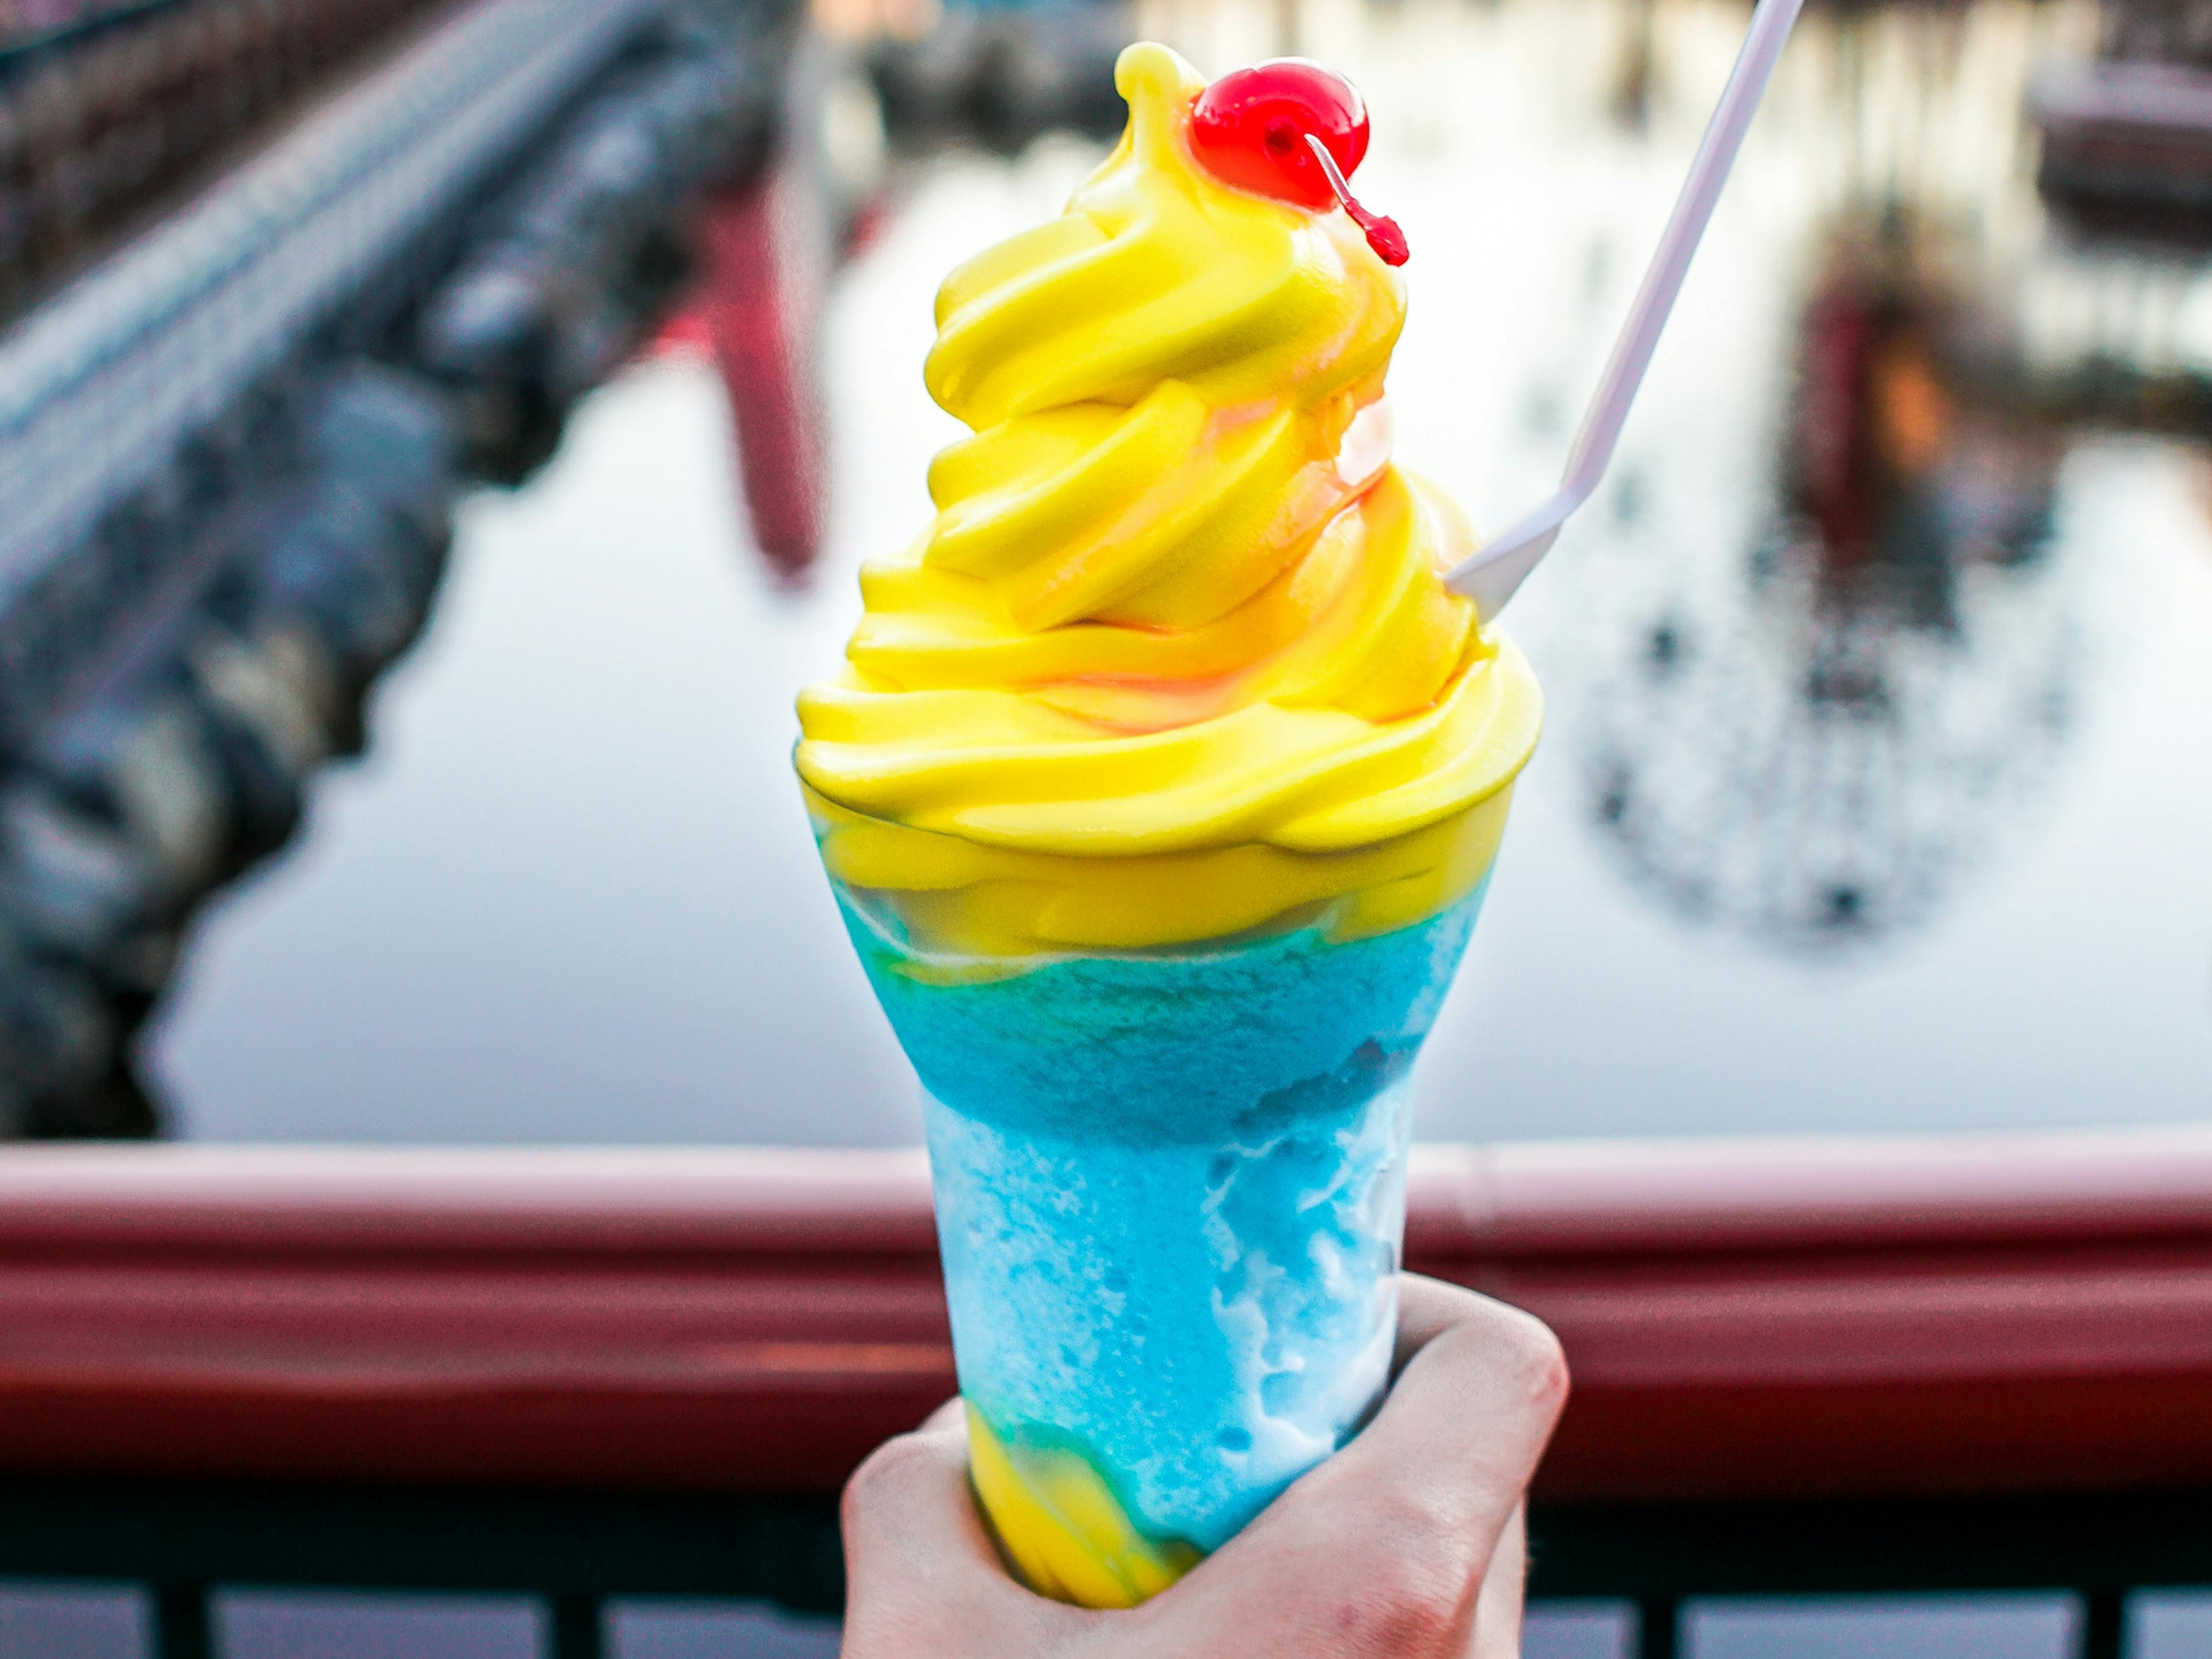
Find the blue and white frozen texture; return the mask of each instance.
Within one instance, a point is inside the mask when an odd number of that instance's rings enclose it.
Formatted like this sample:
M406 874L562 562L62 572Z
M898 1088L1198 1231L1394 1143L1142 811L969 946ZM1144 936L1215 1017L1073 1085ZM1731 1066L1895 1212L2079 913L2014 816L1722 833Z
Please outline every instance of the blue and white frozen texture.
M847 921L882 1002L921 1075L961 1389L1012 1459L1080 1457L1145 1538L1212 1551L1358 1428L1384 1389L1396 1323L1395 1275L1402 1234L1411 1066L1462 953L1481 898L1481 889L1425 922L1378 936L1330 944L1317 929L1183 952L1062 957L1007 976L963 981L911 973L903 950L848 906Z

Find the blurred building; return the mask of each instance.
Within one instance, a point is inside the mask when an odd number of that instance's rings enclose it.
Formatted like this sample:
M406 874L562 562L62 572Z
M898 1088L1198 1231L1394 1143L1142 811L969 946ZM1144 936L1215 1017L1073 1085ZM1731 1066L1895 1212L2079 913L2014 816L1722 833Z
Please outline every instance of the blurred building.
M1777 389L1752 532L1740 544L1687 557L1626 551L1608 558L1583 763L1593 817L1634 879L1679 913L1793 950L1826 951L1891 936L1930 918L2033 811L2064 750L2081 652L2078 574L2063 569L2053 521L2061 471L2072 443L2092 432L2212 437L2212 348L2179 302L2207 268L2169 204L2120 224L2074 215L2042 166L2049 210L2027 185L2039 165L2033 125L2010 140L2021 82L1947 70L1871 107L1856 76L1840 76L1832 102L1804 111L1805 144L1844 159L1812 217L1792 318L1787 385ZM1822 15L1841 64L1887 48L1960 66L1971 60L1955 19L1933 9L1892 8ZM1636 520L1632 477L1656 466L1691 465L1685 436L1632 462L1620 511ZM1620 532L1630 550L1682 529L1633 523Z
M702 204L756 191L777 148L784 72L799 19L769 0L491 0L439 12L349 0L175 0L110 15L94 9L16 18L0 62L0 259L15 316L0 344L0 1127L44 1133L144 1130L154 1117L129 1068L130 1038L165 983L191 912L206 893L287 838L313 767L358 746L367 688L422 625L444 563L454 496L473 479L519 477L546 453L569 406L653 331L694 268Z
M848 40L824 40L788 0L483 0L440 9L407 0L140 0L128 7L50 1L0 14L0 1133L143 1133L157 1119L131 1067L131 1037L162 991L199 902L291 835L313 769L361 745L363 697L428 614L463 489L525 478L551 453L574 404L683 311L727 387L756 544L785 577L803 572L820 543L825 471L816 325L834 265L867 223L880 163L856 131L1015 143L1054 125L1119 126L1111 65L1129 25L1118 7L951 11L914 39L830 12Z
M2094 219L2127 218L2154 235L2212 240L2212 7L2201 0L2103 0L2100 51L2094 62L2052 64L2031 92L2031 106L2045 137L2041 176L2045 190Z

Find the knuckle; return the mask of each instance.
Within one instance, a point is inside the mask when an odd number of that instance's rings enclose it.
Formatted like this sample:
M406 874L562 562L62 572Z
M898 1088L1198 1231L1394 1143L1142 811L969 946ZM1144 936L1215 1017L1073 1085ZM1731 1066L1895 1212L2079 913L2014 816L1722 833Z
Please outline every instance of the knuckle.
M1449 1644L1464 1631L1477 1587L1477 1547L1460 1505L1403 1491L1389 1493L1362 1516L1357 1540L1346 1540L1356 1559L1346 1579L1361 1587L1359 1594L1340 1610L1340 1622L1352 1654L1419 1655L1458 1650Z
M1335 1634L1343 1659L1420 1659L1462 1652L1471 1619L1473 1588L1465 1571L1441 1548L1415 1547L1371 1553L1356 1582L1359 1589L1337 1608Z

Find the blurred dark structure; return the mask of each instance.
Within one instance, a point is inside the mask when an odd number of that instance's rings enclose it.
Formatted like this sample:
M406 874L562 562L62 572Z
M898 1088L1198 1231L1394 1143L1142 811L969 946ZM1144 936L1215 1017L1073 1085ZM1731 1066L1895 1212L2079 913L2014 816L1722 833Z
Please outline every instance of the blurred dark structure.
M31 10L0 32L0 317L88 252L99 234L253 132L264 121L428 9L427 0L140 0L135 4L57 4Z
M817 317L828 273L828 251L818 238L796 236L789 222L805 209L779 212L808 191L781 173L753 189L718 196L700 216L700 243L709 276L702 286L706 336L723 378L738 441L740 479L757 544L775 570L790 579L804 574L819 550L827 483L826 416L819 393L818 364L812 360Z
M754 538L775 571L796 578L820 546L827 469L815 334L829 279L872 204L832 130L840 113L922 143L964 137L1011 147L1053 127L1119 130L1111 66L1133 24L1119 4L953 11L921 43L878 43L856 69L807 33L793 0L483 0L434 9L415 0L147 0L118 7L54 3L0 31L0 1134L142 1134L159 1118L131 1068L132 1038L166 984L195 907L291 833L312 769L361 745L362 698L428 614L462 489L524 479L554 451L571 407L686 304L728 391Z
M1801 317L1795 389L1781 451L1778 511L1726 592L1689 596L1668 587L1632 606L1585 761L1597 817L1644 883L1680 909L1785 945L1815 947L1886 933L1923 917L2051 758L2069 706L2070 622L2050 569L2051 513L2061 446L2055 425L2020 397L2004 337L1941 276L1933 230L1898 210L1838 228Z
M777 574L788 581L801 579L820 550L829 483L819 324L832 274L871 214L880 210L880 152L865 143L862 155L833 155L829 129L840 90L867 99L846 63L811 38L790 60L781 94L783 140L770 164L738 185L710 192L696 217L696 239L702 264L696 297L702 330L720 374L738 441L739 483L757 548ZM874 114L872 102L857 113L864 122Z
M1960 576L1975 562L2012 568L2037 562L2046 547L2058 445L2034 413L2008 396L2006 343L1992 341L1966 299L1936 274L1911 214L1895 209L1838 235L1802 314L1793 404L1783 460L1787 544L1818 550L1814 562L1821 600L1843 611L1885 613L1899 624L1955 630Z
M471 470L499 482L520 479L547 457L575 398L603 380L633 349L693 274L695 211L703 192L756 183L764 168L784 53L735 49L707 15L678 15L661 49L631 54L559 130L518 182L481 215L457 267L422 307L416 348L421 365L456 396Z
M359 361L258 401L236 440L252 468L233 493L201 462L202 510L188 527L157 525L138 507L106 532L151 565L136 614L104 617L89 604L74 618L82 640L43 639L12 657L13 744L0 794L0 1058L18 1128L59 1133L149 1131L155 1116L126 1065L126 1042L169 975L183 925L201 896L283 843L298 823L306 775L323 760L359 747L362 701L374 676L412 639L425 614L445 554L457 455L448 410L416 380Z
M376 63L0 335L0 1134L144 1133L157 1115L131 1073L131 1038L166 981L191 913L206 894L287 838L313 767L359 747L364 694L422 626L444 563L454 495L472 479L516 480L548 453L570 405L648 335L695 264L694 220L703 199L756 186L775 149L780 92L798 18L774 0L477 0ZM233 0L186 0L37 43L38 86L92 84L93 65L118 41L198 87L206 77L160 56L157 16L232 40ZM37 158L38 186L93 167L109 130L77 124L70 148ZM398 9L280 0L252 14L387 23ZM300 81L267 69L267 98ZM147 188L159 167L126 174Z
M2105 0L2100 57L2094 63L2054 66L2038 77L2029 94L2030 112L2043 132L2040 180L2046 193L2092 215L2144 211L2166 221L2161 230L2212 240L2212 8L2200 0Z
M2078 641L2070 588L2052 553L2057 475L2069 444L2086 431L2144 433L2200 443L2212 437L2212 379L2142 321L2212 258L2212 9L2192 0L2107 0L2099 59L2044 70L2028 100L2042 143L2038 185L2049 215L2038 246L1992 255L1992 203L1968 191L1949 207L1934 205L1929 173L1856 161L1814 258L1771 471L1774 506L1739 560L1707 562L1703 583L1668 561L1621 569L1611 651L1583 758L1595 817L1640 883L1680 913L1796 951L1824 951L1893 934L1926 918L2033 799L2064 740ZM2065 322L2054 335L2026 338L2027 290L2039 281ZM2005 187L1994 173L1978 185L1984 198Z
M1008 151L1018 150L1048 129L1067 128L1103 139L1119 135L1127 111L1114 85L1114 64L1120 50L1134 38L1134 16L1122 0L1065 0L1031 6L949 7L932 29L917 40L884 39L871 51L870 67L890 134L907 143L966 137Z

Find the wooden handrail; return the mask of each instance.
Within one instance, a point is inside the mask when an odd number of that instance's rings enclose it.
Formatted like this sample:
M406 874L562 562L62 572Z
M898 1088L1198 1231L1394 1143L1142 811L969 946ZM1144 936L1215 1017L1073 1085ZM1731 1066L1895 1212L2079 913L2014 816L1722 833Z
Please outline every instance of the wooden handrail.
M0 1151L0 1472L588 1487L826 1490L873 1444L917 1419L953 1387L922 1158L917 1152L626 1149L483 1150L86 1146ZM1407 1262L1527 1305L1561 1332L1577 1389L1543 1480L1553 1497L1612 1498L2087 1489L2212 1484L2212 1130L2181 1128L2110 1133L1892 1141L1794 1140L1419 1148L1413 1170Z

